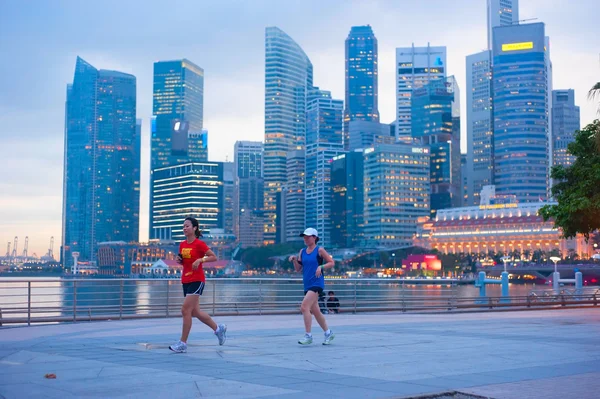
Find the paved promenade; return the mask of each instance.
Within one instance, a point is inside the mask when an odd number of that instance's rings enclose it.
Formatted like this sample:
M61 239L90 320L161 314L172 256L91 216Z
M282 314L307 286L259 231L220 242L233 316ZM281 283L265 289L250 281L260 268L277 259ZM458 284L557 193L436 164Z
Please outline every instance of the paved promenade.
M228 341L219 348L216 337L205 327L195 320L187 354L173 354L167 347L178 339L181 321L177 318L85 323L1 329L0 334L0 398L194 398L400 398L456 391L470 395L454 397L468 398L475 395L497 399L584 399L600 398L600 309L572 309L568 310L440 315L410 315L393 313L328 315L328 320L336 336L331 346L323 346L321 329L312 329L316 340L310 347L296 344L303 332L302 315L235 317L216 318L228 325ZM44 378L47 373L55 373L56 379Z

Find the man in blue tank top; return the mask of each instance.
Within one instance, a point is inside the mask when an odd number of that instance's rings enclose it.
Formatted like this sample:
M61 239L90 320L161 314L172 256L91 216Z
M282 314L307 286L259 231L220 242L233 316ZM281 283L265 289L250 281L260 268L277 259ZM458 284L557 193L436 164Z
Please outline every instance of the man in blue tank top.
M303 237L306 247L300 251L299 256L291 256L289 260L293 263L296 272L303 271L304 297L301 306L305 327L305 335L297 342L302 345L307 345L313 342L311 331L312 319L313 315L323 330L325 335L323 345L329 345L335 336L332 331L328 328L325 318L321 311L318 303L319 295L324 289L324 269L332 269L334 266L334 261L331 256L327 253L323 247L316 245L319 240L317 229L312 228L308 228L299 236Z

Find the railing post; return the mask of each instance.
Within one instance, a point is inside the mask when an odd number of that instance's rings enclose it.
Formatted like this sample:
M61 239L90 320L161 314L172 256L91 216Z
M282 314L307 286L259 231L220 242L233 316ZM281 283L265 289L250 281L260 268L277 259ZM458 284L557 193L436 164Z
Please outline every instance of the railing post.
M166 317L169 317L169 300L170 284L170 280L167 280L166 304Z
M73 322L77 321L76 320L77 308L77 282L75 279L73 282Z
M259 279L259 315L262 315L262 279Z
M493 309L493 302L492 297L489 297L489 309Z
M28 323L27 321L28 327L31 323L31 281L28 281L28 318L27 316Z
M406 293L405 287L405 283L403 280L402 284L401 293L401 310L403 313L406 312L406 304L405 291Z
M212 281L213 289L213 298L212 303L213 307L212 312L212 316L215 316L216 304L216 282L214 281Z
M358 313L357 312L357 282L355 279L354 284L354 314Z
M123 305L123 301L124 285L124 281L122 278L120 281L120 294L119 298L120 302L119 309L119 319L122 319Z
M594 293L593 298L593 305L596 306L597 306L597 297L596 293Z

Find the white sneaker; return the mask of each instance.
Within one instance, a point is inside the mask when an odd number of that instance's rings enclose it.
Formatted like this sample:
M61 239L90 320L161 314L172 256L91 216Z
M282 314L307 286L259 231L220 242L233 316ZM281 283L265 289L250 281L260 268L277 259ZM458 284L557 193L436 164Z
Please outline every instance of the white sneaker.
M306 334L305 333L304 337L299 340L298 343L302 345L307 345L312 344L313 340L312 335Z
M223 345L224 344L226 340L226 336L227 326L223 324L219 324L218 327L217 331L215 333L216 336L218 337L219 345Z
M181 341L179 341L179 342L173 345L169 346L169 349L174 352L177 353L185 353L187 350L187 344Z
M331 330L329 334L325 333L325 339L323 343L323 345L330 345L331 341L334 339L335 335Z

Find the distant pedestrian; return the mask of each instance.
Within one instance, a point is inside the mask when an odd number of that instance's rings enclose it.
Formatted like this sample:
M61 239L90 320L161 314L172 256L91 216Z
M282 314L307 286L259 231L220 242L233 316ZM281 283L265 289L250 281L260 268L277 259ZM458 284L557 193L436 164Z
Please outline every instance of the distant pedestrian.
M339 299L335 297L335 295L334 291L329 291L328 294L327 307L329 311L329 313L336 313L336 315L339 311L340 303L339 304Z

